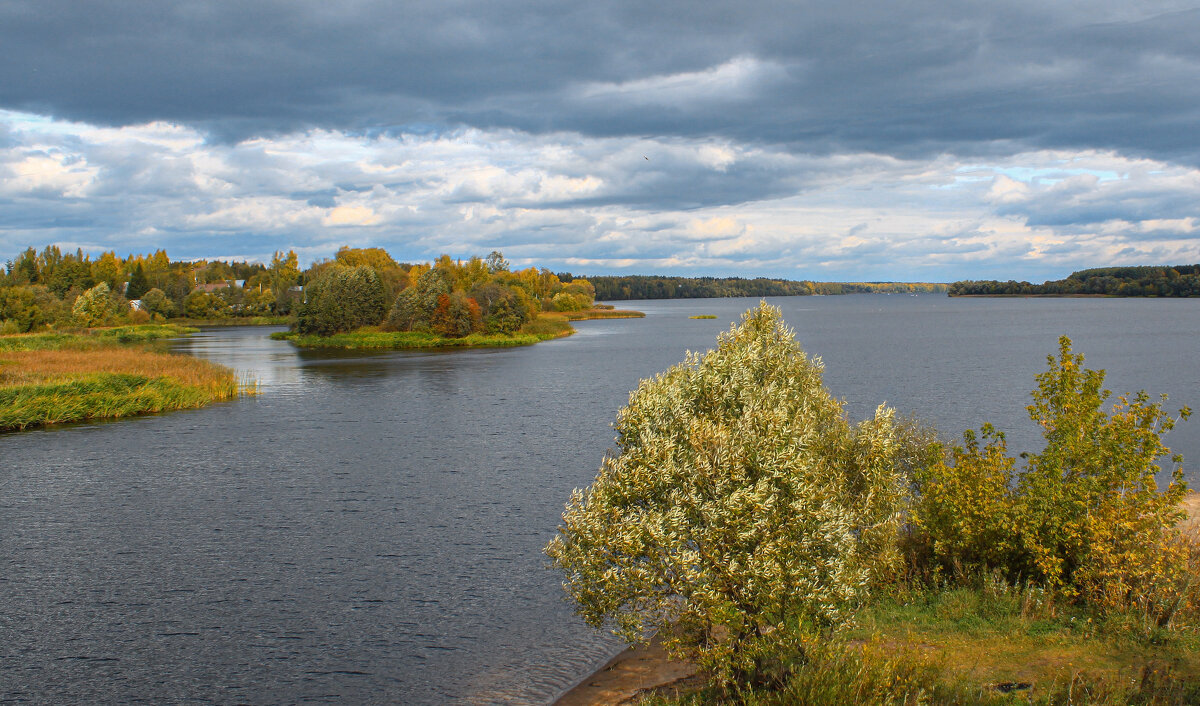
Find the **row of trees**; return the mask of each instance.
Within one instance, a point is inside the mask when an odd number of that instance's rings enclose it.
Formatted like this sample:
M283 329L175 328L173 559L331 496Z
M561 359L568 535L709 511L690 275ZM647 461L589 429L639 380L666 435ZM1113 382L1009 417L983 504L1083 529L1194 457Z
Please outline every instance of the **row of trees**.
M572 493L558 534L545 550L565 575L564 586L583 618L596 627L607 626L634 644L657 634L674 656L694 659L720 684L744 684L779 678L770 670L830 636L872 593L892 582L975 580L999 572L1011 581L1036 583L1049 594L1102 611L1132 609L1166 625L1184 615L1195 625L1200 598L1195 578L1200 547L1177 529L1184 486L1178 464L1160 440L1178 419L1143 393L1121 398L1109 412L1103 371L1088 370L1065 338L1038 381L1028 413L1043 428L1046 445L1040 453L1022 454L1024 470L1005 448L1002 434L987 426L947 454L932 430L897 418L881 406L873 418L853 425L821 382L821 363L806 358L776 309L763 304L717 340L717 347L640 384L617 418L617 453L605 458L592 487ZM1176 465L1163 492L1154 479L1164 458Z
M961 281L950 284L949 296L990 295L1097 295L1131 297L1189 297L1200 296L1200 265L1180 265L1172 267L1115 267L1087 269L1075 272L1063 280L1047 281L1039 285L1023 281Z
M27 249L0 271L0 326L4 332L23 332L52 326L93 325L184 317L195 319L297 315L301 332L324 335L374 325L397 331L425 331L455 337L477 332L513 333L540 311L575 311L591 307L595 296L593 286L581 278L565 283L547 269L529 268L515 272L500 252L459 262L445 255L428 264L397 263L383 248L340 248L333 259L318 261L302 272L295 251L276 252L269 264L213 260L172 261L164 250L121 258L111 251L94 257L81 251L63 253L56 245L41 250Z
M276 252L269 264L214 260L172 261L164 250L122 258L110 251L94 257L79 250L65 253L52 244L39 251L30 247L0 270L0 327L9 332L23 332L54 325L92 325L181 317L209 319L242 316L287 315L300 300L299 284L302 276L295 252ZM89 295L83 304L79 300L84 294ZM91 312L78 315L77 310Z
M785 296L812 295L834 295L858 293L909 293L946 291L946 285L935 283L900 283L884 282L864 283L860 282L846 283L802 281L762 278L745 279L739 278L652 276L629 275L625 276L596 276L588 279L596 288L596 296L602 300L629 300L652 299ZM558 275L566 282L571 278L570 273Z
M400 265L381 249L357 250L342 248L333 261L316 264L306 275L305 300L298 312L297 331L325 336L374 325L388 331L419 331L457 339L474 333L513 334L540 311L571 312L592 307L596 295L591 284L582 278L565 283L551 271L532 267L514 272L502 254L494 251L486 258L472 257L465 261L455 261L445 254L430 264Z

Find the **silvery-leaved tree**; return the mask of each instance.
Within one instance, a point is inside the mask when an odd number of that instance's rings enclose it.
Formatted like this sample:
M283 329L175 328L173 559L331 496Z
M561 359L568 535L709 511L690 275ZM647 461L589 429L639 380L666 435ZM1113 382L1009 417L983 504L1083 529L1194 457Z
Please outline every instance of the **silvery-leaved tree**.
M763 303L718 339L718 347L702 355L689 353L685 361L651 380L643 380L617 418L617 452L605 458L592 487L572 493L558 534L545 550L565 575L564 586L582 618L595 627L607 626L633 645L657 633L671 654L696 660L719 684L769 679L775 655L803 650L803 641L841 625L878 575L894 568L899 517L908 466L936 459L938 452L881 406L870 420L850 425L839 402L822 385L820 360L807 360L777 309Z

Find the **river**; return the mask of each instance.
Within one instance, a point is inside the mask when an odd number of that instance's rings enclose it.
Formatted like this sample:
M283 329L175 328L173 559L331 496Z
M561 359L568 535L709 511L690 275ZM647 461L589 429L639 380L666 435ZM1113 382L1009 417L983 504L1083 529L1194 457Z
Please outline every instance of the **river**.
M588 485L612 439L611 422L638 381L682 360L685 350L705 350L755 299L631 301L647 318L580 322L577 335L527 348L444 352L306 352L266 338L269 328L213 328L174 343L174 349L218 361L259 382L261 394L199 410L0 435L0 699L38 703L548 703L621 648L574 617L540 551L552 535L570 490ZM1011 450L1037 448L1037 432L1024 413L1029 391L1061 334L1070 335L1090 367L1107 368L1110 389L1171 394L1170 408L1200 405L1200 300L1103 299L951 299L938 295L775 298L807 353L823 357L827 384L855 419L869 415L881 401L931 421L950 439L989 420L1008 433ZM1166 437L1191 463L1200 458L1200 420L1192 420Z

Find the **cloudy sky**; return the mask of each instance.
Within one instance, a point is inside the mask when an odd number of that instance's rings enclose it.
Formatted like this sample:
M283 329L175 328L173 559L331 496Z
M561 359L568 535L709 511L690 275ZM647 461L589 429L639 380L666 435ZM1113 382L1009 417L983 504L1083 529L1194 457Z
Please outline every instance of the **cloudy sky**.
M1086 266L1179 263L1200 262L1200 7L1176 1L1042 0L832 2L771 0L710 1L396 0L198 0L181 4L153 0L0 0L0 262L31 245L142 253L164 246L174 258L225 257L264 260L275 250L295 248L305 262L331 255L340 245L384 247L402 261L503 251L512 261L581 273L761 275L828 280L1054 279Z

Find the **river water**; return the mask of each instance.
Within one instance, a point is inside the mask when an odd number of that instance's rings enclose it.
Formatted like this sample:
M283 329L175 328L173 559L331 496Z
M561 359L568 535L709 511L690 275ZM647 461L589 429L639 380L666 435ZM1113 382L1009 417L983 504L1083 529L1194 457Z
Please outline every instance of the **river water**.
M575 619L540 551L552 535L569 491L588 484L612 440L611 421L638 381L682 360L685 350L705 350L755 299L633 301L646 319L581 322L574 337L518 349L445 352L302 352L268 338L265 328L214 328L175 343L176 349L229 365L260 384L260 395L193 411L0 435L0 698L35 703L548 703L613 655L621 646ZM949 438L989 420L1008 433L1011 450L1036 448L1038 437L1022 408L1059 335L1070 335L1090 367L1107 368L1112 390L1169 392L1172 406L1200 406L1200 301L1132 299L950 299L940 295L776 298L806 351L825 360L827 384L858 419L882 402L929 420ZM1166 441L1193 461L1200 458L1200 421L1182 424Z

